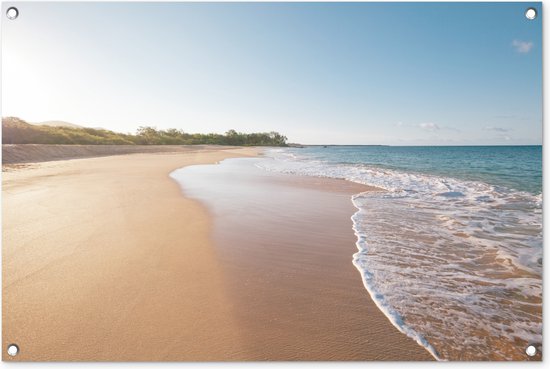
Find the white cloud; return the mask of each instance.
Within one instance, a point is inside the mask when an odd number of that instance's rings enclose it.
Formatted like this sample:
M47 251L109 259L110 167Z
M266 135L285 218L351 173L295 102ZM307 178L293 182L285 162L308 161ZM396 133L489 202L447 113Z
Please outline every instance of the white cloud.
M504 127L490 126L486 126L482 129L489 131L496 132L496 136L495 134L494 139L501 140L509 141L513 139L509 136L509 132L513 131L513 129L503 128Z
M421 123L420 122L419 127L426 130L431 131L439 130L440 128L437 124L433 123Z
M508 132L511 130L509 129L504 128L500 127L488 126L483 129L485 130L499 132L503 133Z
M526 53L530 52L534 45L533 42L529 41L513 40L512 45L518 53Z
M442 126L436 123L431 122L417 123L404 123L400 121L396 123L396 127L419 128L428 131L434 132L437 131L447 131L460 132L460 130L452 127L446 126Z

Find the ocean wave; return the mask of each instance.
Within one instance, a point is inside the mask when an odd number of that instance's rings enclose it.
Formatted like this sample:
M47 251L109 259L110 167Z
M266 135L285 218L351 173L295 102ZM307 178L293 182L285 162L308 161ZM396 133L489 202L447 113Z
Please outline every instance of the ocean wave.
M414 173L360 164L333 163L302 156L284 149L268 151L267 158L257 165L266 170L302 175L337 178L380 188L378 192L369 191L353 196L352 201L358 210L352 217L358 250L352 261L361 274L365 286L375 302L396 327L422 345L438 359L464 360L511 359L522 356L525 344L542 342L542 196L477 181L470 181L421 173Z

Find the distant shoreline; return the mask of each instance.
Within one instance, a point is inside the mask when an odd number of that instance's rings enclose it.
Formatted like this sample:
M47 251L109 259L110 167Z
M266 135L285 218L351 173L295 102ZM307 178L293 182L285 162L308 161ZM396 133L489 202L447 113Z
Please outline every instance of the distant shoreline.
M2 165L6 165L34 163L53 161L85 158L143 153L170 153L187 152L195 150L226 150L235 149L235 146L210 145L65 145L33 144L2 144Z

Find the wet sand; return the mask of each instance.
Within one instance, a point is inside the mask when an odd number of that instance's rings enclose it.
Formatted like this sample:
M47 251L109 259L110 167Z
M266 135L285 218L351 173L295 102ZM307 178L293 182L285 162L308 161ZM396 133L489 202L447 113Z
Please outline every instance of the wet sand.
M363 285L359 271L352 265L352 256L357 250L350 217L356 210L351 201L351 194L378 189L340 180L277 174L264 171L253 166L256 159L231 159L216 165L188 167L174 174L183 185L183 194L199 200L207 206L214 218L214 239L217 255L222 262L224 280L234 303L233 312L241 329L247 355L254 360L433 360L432 356L422 347L396 329L376 306Z

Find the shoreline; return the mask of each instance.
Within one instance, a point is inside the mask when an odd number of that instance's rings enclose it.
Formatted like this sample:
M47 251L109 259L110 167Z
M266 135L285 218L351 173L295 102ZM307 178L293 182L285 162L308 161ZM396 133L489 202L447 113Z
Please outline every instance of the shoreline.
M272 150L271 155L275 160L262 162L259 166L274 172L334 178L346 178L353 182L377 185L389 191L385 193L366 192L353 195L352 201L356 209L352 219L357 237L354 264L360 272L365 287L379 307L397 328L420 342L441 360L493 360L536 361L541 359L542 326L541 319L542 228L540 222L541 196L523 189L536 188L536 182L528 177L522 182L522 191L498 186L505 174L493 173L486 183L435 175L427 169L417 173L406 168L411 162L405 161L400 167L391 166L403 155L403 149L390 150L383 164L371 164L379 151L360 148L351 150L342 148L331 153L321 149L301 150ZM525 348L533 344L539 352L532 357L525 355ZM446 157L455 152L439 149L443 157L441 166L446 167ZM504 156L514 149L502 149L495 154ZM473 150L465 149L459 157L469 156ZM429 160L430 149L426 151L424 159ZM511 167L514 162L506 161Z
M343 180L274 173L255 168L250 159L229 159L215 165L205 165L183 168L172 173L171 177L179 182L184 196L196 199L208 209L213 219L214 244L223 263L228 286L235 298L241 323L250 342L252 360L340 360L344 361L357 360L435 360L426 348L399 330L376 304L362 282L361 275L352 263L356 239L350 218L355 209L351 200L354 193L379 189ZM272 196L263 196L277 193L276 199L271 201Z
M352 229L357 239L356 244L357 252L353 254L352 262L357 271L358 271L364 286L372 301L385 316L392 325L403 334L415 341L418 345L422 347L437 361L443 361L437 352L437 351L424 337L409 326L404 323L399 324L398 321L402 320L400 315L382 300L375 297L377 293L378 293L373 285L369 285L364 275L365 271L361 268L358 258L365 249L361 244L361 235L354 218L358 215L361 209L353 200L357 194L351 197L352 202L357 211L351 216L351 218L353 225Z
M22 350L16 359L4 354L3 360L13 361L128 361L353 360L433 360L426 350L397 330L378 308L365 290L347 252L324 246L315 254L299 253L313 269L300 271L301 265L289 260L282 249L268 256L288 273L301 272L289 280L287 274L281 275L286 287L270 285L277 300L268 299L263 302L279 302L251 316L247 299L264 290L266 285L254 283L260 268L253 258L229 258L216 245L216 219L202 202L182 194L177 182L167 176L177 168L208 167L230 157L254 157L259 150L246 148L222 149L211 147L190 150L182 153L138 154L47 162L3 173L4 248L3 269L3 344L17 343ZM319 300L319 305L308 302L298 310L288 310L284 299L300 299L300 295L310 296L311 285L335 293ZM345 261L345 273L336 278L320 275L325 281L321 285L310 272L320 271L312 262L325 263L334 257L340 261L329 268L336 274ZM339 217L334 229L339 245L354 236L345 217ZM343 184L319 179L305 183L299 179L291 188L308 191L322 183L333 183L325 189L332 193ZM322 242L324 237L312 234L299 242ZM331 201L341 204L346 189L335 194ZM343 304L338 311L324 308L328 303ZM274 351L265 351L277 331ZM350 210L349 200L338 212ZM321 339L314 347L306 343ZM343 227L347 227L344 235L337 235ZM347 319L339 324L342 314Z

